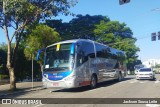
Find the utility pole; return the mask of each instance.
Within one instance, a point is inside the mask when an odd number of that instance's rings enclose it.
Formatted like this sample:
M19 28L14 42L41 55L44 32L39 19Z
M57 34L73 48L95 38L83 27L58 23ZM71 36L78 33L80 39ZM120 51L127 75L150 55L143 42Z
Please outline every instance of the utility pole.
M34 54L32 52L32 89L33 87L33 62Z

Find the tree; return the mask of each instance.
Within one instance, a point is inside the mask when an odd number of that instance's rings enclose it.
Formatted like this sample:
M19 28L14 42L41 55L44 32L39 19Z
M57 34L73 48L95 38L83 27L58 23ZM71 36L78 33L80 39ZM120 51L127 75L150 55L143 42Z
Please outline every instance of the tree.
M62 40L67 40L72 38L71 32L70 31L70 27L69 23L65 23L65 21L63 24L62 20L46 20L45 24L50 27L55 29L60 35Z
M28 79L30 78L31 80L32 70L32 65L31 67L32 62L33 61L29 60L29 58L25 56L24 51L25 48L26 50L26 45L25 45L21 43L18 50L17 55L16 63L15 72L16 80L21 81L24 79ZM34 75L32 76L36 77L37 74L38 78L39 76L40 78L42 73L40 72L41 70L38 63L36 62L38 61L34 61Z
M33 29L31 34L27 36L25 43L26 48L25 48L24 52L26 57L28 57L30 59L33 57L31 56L33 53L35 57L37 51L42 48L44 48L51 44L52 44L61 40L59 33L55 31L55 30L51 28L46 25L38 24L40 25L37 25L35 29ZM39 64L41 65L43 64L42 60L40 60Z
M40 24L38 25L33 29L29 32L32 32L27 36L26 37L23 45L25 46L24 52L25 56L29 59L27 60L30 61L32 57L32 55L36 56L36 53L39 49L44 48L51 44L52 44L61 40L59 33L57 32L53 29L47 26L47 25ZM38 62L40 65L40 69L41 69L43 62L43 61L44 56L42 55L43 57L40 57L40 60ZM39 74L39 72L37 72L37 70L35 70L34 69L34 73L35 71L38 73L35 74Z
M1 73L5 74L9 74L7 68L6 69L7 59L7 44L6 43L2 43L1 45L0 43L0 69ZM11 51L13 49L14 45L14 43L12 43L11 46Z
M133 34L130 28L125 26L127 25L124 23L120 23L117 21L108 21L110 22L101 21L99 25L98 23L96 26L96 29L94 31L97 38L97 41L108 45L114 48L125 51L126 55L126 57L127 65L128 69L132 70L135 68L133 68L138 56L137 55L136 53L139 51L139 48L135 46L136 39L132 37Z
M115 37L116 39L119 35L122 39L127 38L132 38L130 39L134 38L132 36L133 34L130 28L125 26L127 25L124 23L120 23L117 21L111 21L107 22L105 21L101 21L100 24L95 25L96 27L95 31L94 29L95 36L96 34L97 41L102 42L106 41L104 42L109 43L114 43L115 41Z
M125 51L127 56L127 65L129 69L133 69L135 62L136 61L138 56L137 56L136 52L139 51L139 48L135 46L136 38L132 37L133 33L131 29L128 27L127 27L125 23L121 23L117 21L110 21L110 19L108 17L100 15L96 15L92 16L88 15L83 16L81 15L77 15L77 17L72 19L69 23L62 23L62 21L60 20L47 20L46 23L49 26L56 29L60 34L63 40L72 39L79 39L77 38L85 39L89 39L106 44L117 49L119 49Z
M138 59L137 59L134 65L142 65L142 61Z
M5 66L7 62L6 60L7 58L7 45L4 43L3 42L0 46L0 73L5 74L3 73L7 74L8 72L6 70L6 66Z
M81 15L77 15L75 19L74 17L71 21L68 22L70 23L62 23L62 21L60 20L48 20L47 19L46 24L49 26L56 29L60 34L63 40L72 39L80 39L78 38L85 39L89 39L96 40L95 36L94 35L95 24L99 24L101 22L99 21L105 20L103 21L108 22L110 19L108 17L100 15L96 15L92 16L88 15L83 16Z
M136 53L141 50L135 45L136 39L127 38L121 39L123 38L119 39L121 37L117 37L116 42L111 46L117 49L125 51L126 55L127 68L130 70L134 70L134 67L137 60L138 56Z
M70 26L70 31L72 35L72 38L77 39L79 38L84 39L90 39L94 40L96 39L94 35L94 33L95 25L100 23L101 20L102 22L102 20L106 22L110 21L110 19L108 17L100 15L96 15L92 16L88 15L83 16L81 15L77 15L77 18L72 19L69 23L69 24L71 27Z
M156 68L160 68L160 64L156 64L155 67Z
M0 0L0 26L3 30L5 34L5 36L7 40L8 49L7 52L7 67L9 71L10 77L10 88L11 90L15 90L16 89L15 74L16 59L16 55L18 50L18 47L22 37L22 33L24 32L25 26L29 25L36 21L39 21L40 19L44 19L47 17L57 16L60 13L64 13L65 15L70 14L68 10L71 6L72 6L77 2L73 2L73 0L69 1L71 0ZM15 38L15 45L13 51L11 49L11 43L13 42L13 38ZM9 28L11 27L13 30L14 28L14 33L11 35L9 35L8 27Z

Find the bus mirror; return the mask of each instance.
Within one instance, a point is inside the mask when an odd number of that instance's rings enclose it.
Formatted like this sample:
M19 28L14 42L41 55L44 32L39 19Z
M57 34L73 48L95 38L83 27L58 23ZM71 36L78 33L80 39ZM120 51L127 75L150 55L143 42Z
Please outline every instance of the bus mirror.
M70 54L73 55L74 55L75 51L75 44L72 44L70 50Z
M37 52L36 61L40 60L39 59L40 54L38 53Z
M45 51L45 48L43 48L37 51L36 61L37 60L38 62L41 52L43 52Z
M79 53L79 51L80 43L77 43L76 46L76 51L74 52Z
M81 46L80 45L80 43L77 43L77 47Z

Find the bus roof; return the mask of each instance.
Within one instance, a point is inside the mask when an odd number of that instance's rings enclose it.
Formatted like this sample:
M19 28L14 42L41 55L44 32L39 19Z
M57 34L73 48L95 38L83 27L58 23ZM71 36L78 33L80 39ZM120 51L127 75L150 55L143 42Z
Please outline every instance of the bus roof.
M72 43L75 43L79 41L94 42L92 40L86 39L74 39L72 40L68 40L55 43L48 46L47 47L53 46L57 44Z
M83 41L82 42L84 41L93 43L93 42L101 45L109 47L109 46L104 44L93 41L89 39L74 39L72 40L67 40L55 43L48 46L47 47L53 46L57 44L71 43L75 43L79 41ZM120 50L110 47L112 50L121 52L125 54L125 52L121 50Z

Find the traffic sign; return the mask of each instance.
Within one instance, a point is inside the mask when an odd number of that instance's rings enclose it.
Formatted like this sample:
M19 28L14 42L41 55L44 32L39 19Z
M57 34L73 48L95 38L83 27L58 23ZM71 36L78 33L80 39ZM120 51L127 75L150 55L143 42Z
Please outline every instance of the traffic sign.
M158 33L158 40L160 40L160 30Z
M156 33L151 33L151 39L152 41L156 41Z
M130 0L119 0L119 4L122 5L130 2Z

